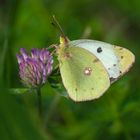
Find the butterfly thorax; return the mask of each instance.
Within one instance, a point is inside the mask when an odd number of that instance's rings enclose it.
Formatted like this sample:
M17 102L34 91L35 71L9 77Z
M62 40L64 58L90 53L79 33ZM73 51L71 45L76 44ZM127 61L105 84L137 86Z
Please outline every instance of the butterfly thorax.
M68 50L68 46L69 40L65 38L61 37L60 38L60 44L56 51L58 56L58 60L62 61L60 60L64 59L71 58L72 55L66 50Z

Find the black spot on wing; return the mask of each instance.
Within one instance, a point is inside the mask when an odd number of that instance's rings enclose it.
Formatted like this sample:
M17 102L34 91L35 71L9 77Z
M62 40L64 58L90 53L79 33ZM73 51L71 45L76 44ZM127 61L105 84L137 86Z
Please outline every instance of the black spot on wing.
M110 81L111 83L116 80L116 78L110 77Z
M100 53L102 52L102 48L100 46L98 49L97 47L97 52Z

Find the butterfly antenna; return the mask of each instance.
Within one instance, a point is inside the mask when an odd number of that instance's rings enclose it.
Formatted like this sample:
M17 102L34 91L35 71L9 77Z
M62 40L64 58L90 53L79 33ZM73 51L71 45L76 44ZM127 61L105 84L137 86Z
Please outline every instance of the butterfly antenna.
M56 27L60 32L62 37L66 39L66 37L63 30L55 16L54 14L53 16L53 20L52 25Z

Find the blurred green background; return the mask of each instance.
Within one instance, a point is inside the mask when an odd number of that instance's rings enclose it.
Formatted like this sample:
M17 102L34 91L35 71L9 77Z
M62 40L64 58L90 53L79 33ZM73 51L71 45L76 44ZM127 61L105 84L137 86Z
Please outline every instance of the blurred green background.
M71 0L19 0L0 0L0 140L78 140L101 140L105 139L110 140L140 140L140 47L140 1L136 0L103 0L81 0L77 1ZM52 17L53 13L58 18L65 32L71 41L72 40L83 38L89 38L99 40L113 44L123 46L131 50L136 55L136 61L132 69L118 81L111 86L111 87L100 99L88 102L76 103L62 96L60 96L56 93L62 94L66 92L61 85L61 79L59 75L57 75L50 77L50 82L42 88L44 119L40 120L38 116L37 107L36 94L32 93L16 94L6 89L23 87L20 81L18 73L18 67L16 57L16 53L19 52L20 47L25 47L29 51L32 47L43 48L55 43L59 43L59 33L51 24ZM56 58L55 61L57 63Z

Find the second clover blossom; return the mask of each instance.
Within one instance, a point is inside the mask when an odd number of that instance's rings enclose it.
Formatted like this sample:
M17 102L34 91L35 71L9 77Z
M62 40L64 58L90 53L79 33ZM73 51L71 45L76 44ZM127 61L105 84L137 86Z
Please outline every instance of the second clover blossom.
M30 88L36 88L41 86L46 83L47 77L51 74L52 70L52 66L53 60L51 53L48 50L44 48L40 50L38 49L33 48L31 51L31 55L28 54L25 48L21 48L20 50L20 54L17 54L17 58L19 65L19 74L22 81L24 85Z

